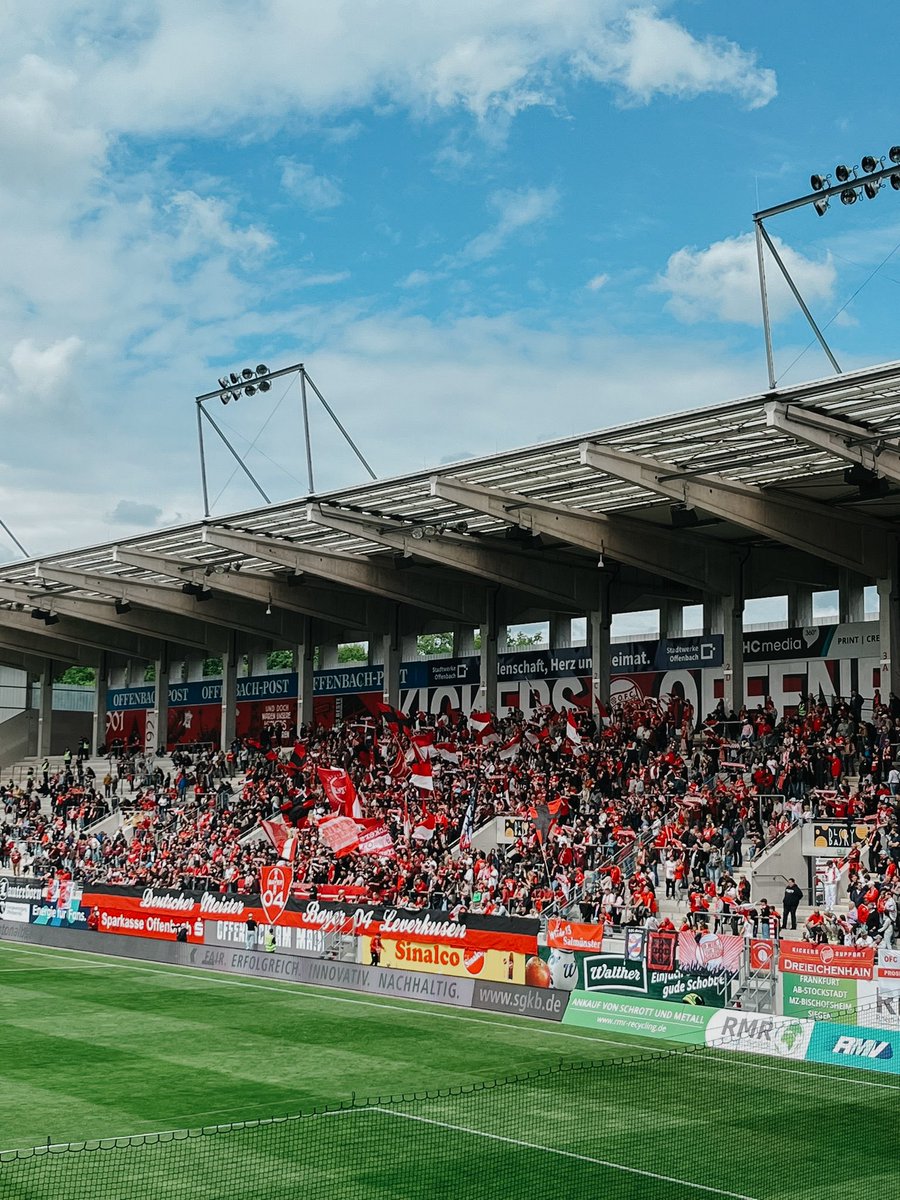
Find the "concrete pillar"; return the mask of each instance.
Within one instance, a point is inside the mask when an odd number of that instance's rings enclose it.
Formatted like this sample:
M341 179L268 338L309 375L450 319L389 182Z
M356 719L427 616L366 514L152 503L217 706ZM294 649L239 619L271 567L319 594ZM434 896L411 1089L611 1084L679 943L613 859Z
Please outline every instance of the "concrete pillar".
M125 662L118 665L112 668L109 673L109 686L115 689L128 686L129 672L129 663Z
M403 634L400 640L401 652L401 658L403 662L415 661L419 656L417 634Z
M328 669L333 668L339 665L338 656L338 647L337 642L319 642L319 663L320 669Z
M813 592L811 588L799 585L791 585L787 591L788 612L787 625L792 628L807 628L812 625L813 617Z
M454 657L470 657L475 656L476 652L475 643L475 632L474 628L458 627L454 633Z
M268 670L268 649L261 651L254 651L249 655L248 674L255 677L266 674Z
M395 606L391 620L391 629L382 637L383 687L383 703L395 708L399 707L400 691L401 637L399 627L399 607Z
M202 657L193 656L185 660L184 675L185 682L201 681L204 677L203 672L204 660Z
M40 677L40 695L38 709L37 757L41 758L51 753L52 718L52 696L54 667L52 660L47 660L44 665Z
M723 697L726 710L739 712L744 703L745 694L743 646L743 599L740 595L728 596L705 596L704 601L704 632L723 634Z
M587 628L591 657L592 690L591 705L595 719L599 719L601 706L608 711L610 706L611 674L611 658L610 635L612 616L610 597L610 582L605 578L601 578L598 587L598 600L597 607L587 614Z
M297 713L296 719L298 728L312 723L313 719L314 682L313 663L315 648L311 618L303 617L299 620L301 636L295 651L295 658L298 680Z
M863 577L854 572L844 568L839 568L838 572L839 612L839 619L840 623L851 622L862 622L865 618L865 606L864 589L866 581Z
M144 749L147 755L155 754L158 747L167 743L169 678L169 665L167 656L155 661L155 683L153 708L147 712Z
M497 602L497 591L494 589L487 592L485 619L481 627L480 668L480 681L478 695L478 702L487 712L497 712L498 650L499 624Z
M95 755L98 746L106 742L107 697L109 677L109 670L105 652L95 668L96 672L94 691L94 704L92 724L92 736L91 755Z
M665 600L660 603L659 616L659 630L660 638L678 638L683 636L684 630L684 604L680 601Z
M569 649L572 644L572 616L567 614L551 613L549 619L549 648L554 649Z
M221 700L220 746L225 750L229 749L235 737L236 723L236 694L237 672L239 658L236 635L232 633L229 638L228 647L222 657L223 665Z
M893 569L890 576L884 579L878 580L879 608L880 644L881 661L880 666L880 691L883 702L887 702L892 693L900 695L900 569L898 569L897 554L896 548L892 557Z

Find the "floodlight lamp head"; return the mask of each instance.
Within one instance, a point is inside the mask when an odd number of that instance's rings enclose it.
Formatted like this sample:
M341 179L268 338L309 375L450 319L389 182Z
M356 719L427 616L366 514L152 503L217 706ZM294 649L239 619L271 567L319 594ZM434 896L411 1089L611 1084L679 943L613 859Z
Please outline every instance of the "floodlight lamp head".
M60 620L59 616L51 611L47 613L44 619L45 625L50 626L57 624Z
M891 187L895 190L900 190L900 174L895 173L890 176Z
M816 212L819 216L823 216L828 211L829 205L829 200L826 198L820 198L815 200L813 206Z
M812 190L817 191L823 190L827 187L830 177L817 174L813 174L810 178L810 183Z
M257 390L255 386L249 383L244 389L244 394L249 397L254 395Z
M226 389L229 387L229 383L228 379L224 377L220 377L218 380L221 389Z
M236 384L240 382L238 375L234 372L230 372L229 377L231 384Z
M31 618L38 620L45 620L49 614L47 610L42 609L38 607L36 607L31 610Z
M269 374L269 368L264 364L260 364L256 366L256 372L257 376L263 376Z
M440 532L437 526L430 524L425 526L423 531L425 535L431 537L435 536Z
M877 160L874 156L866 155L861 160L860 166L864 173L869 174L874 172L882 166L884 161L883 158Z
M421 540L425 537L425 532L421 526L415 526L411 531L411 537L416 540Z
M224 392L220 397L221 402L223 405L227 405L231 398L231 392Z
M271 388L271 383L266 379L264 379L259 382L258 387L259 392L268 392Z
M848 206L856 203L858 198L857 190L850 188L846 188L840 194L841 203Z
M877 195L883 185L880 181L868 181L863 185L863 189L867 198L874 199Z
M888 158L889 156L891 162L895 164L900 164L900 145L895 145L890 148Z
M835 169L835 176L838 182L847 182L851 177L852 172L850 168L844 164L838 164Z
M249 368L244 368L241 373L242 377L246 380L251 380L254 376L254 372Z
M126 598L116 598L115 603L115 611L117 615L125 615L131 611L131 604Z

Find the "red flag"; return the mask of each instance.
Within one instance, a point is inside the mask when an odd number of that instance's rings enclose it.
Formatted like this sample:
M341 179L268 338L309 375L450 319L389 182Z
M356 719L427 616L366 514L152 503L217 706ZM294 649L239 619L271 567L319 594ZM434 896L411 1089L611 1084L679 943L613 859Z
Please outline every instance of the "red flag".
M260 896L263 913L268 924L275 925L282 914L290 897L290 890L293 879L293 868L281 865L262 867L260 874Z
M569 708L567 715L566 735L573 747L576 753L580 751L582 742L581 735L577 727L574 711Z
M336 857L341 857L352 852L358 847L360 838L356 821L346 815L336 815L319 823L318 830L320 840L332 850Z
M453 765L459 765L460 759L458 748L454 743L445 742L435 744L434 748L440 758Z
M428 759L432 757L435 739L434 732L430 730L411 734L410 740L418 756L424 759Z
M340 768L329 768L317 767L317 774L325 792L334 807L342 811L349 817L362 817L362 806L352 781L346 771Z
M406 778L409 774L409 768L402 752L398 746L393 763L388 767L389 773L394 780L399 782Z
M430 762L414 762L410 768L410 773L412 781L416 787L422 790L432 792L434 791L434 785L432 768Z
M561 806L561 802L558 798L551 802L540 800L535 803L529 810L535 829L539 844L543 847L544 842L550 831Z
M373 855L387 857L395 857L395 848L389 829L381 818L365 818L356 822L359 832L359 839L357 851L360 855Z
M472 711L468 718L469 725L476 733L480 733L490 726L492 722L491 714L487 712Z

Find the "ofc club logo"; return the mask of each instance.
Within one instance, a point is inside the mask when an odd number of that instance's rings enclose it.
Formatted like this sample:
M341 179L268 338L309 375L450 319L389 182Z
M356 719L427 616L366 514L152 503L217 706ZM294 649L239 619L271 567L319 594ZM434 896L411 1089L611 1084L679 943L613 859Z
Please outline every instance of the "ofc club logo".
M261 903L267 924L274 925L283 913L288 901L293 880L293 868L288 866L276 865L263 867L260 873Z

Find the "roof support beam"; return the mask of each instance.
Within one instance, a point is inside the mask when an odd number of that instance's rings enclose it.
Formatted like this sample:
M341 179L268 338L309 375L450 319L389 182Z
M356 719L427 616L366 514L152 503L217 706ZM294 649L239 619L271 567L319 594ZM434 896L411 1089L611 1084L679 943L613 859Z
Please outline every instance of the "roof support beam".
M100 650L140 661L153 661L165 652L166 642L158 636L149 636L143 632L73 615L54 604L54 611L59 611L60 623L49 626L35 620L29 614L0 610L0 643L17 647L22 646L35 653L79 665L92 665L96 663ZM218 644L195 645L187 643L188 647L208 654L219 653Z
M900 483L900 452L896 445L896 439L881 439L877 430L865 425L843 421L803 406L774 402L766 405L766 421L768 426L808 445L819 448L836 457L864 467L895 483Z
M556 561L548 561L548 557L502 551L464 535L446 534L413 538L405 525L390 518L349 512L337 506L311 504L308 511L309 522L392 548L405 555L423 559L542 599L552 605L574 611L588 610L595 597L597 584L596 573Z
M317 576L332 583L376 595L384 599L433 612L452 620L477 626L483 618L484 601L474 588L461 583L443 579L437 587L435 582L363 557L311 549L282 538L261 536L208 524L202 534L206 543Z
M726 594L732 586L734 552L722 544L664 529L636 520L580 511L552 502L445 477L434 477L431 482L431 494L461 506L508 522L532 533L546 535L688 586Z
M330 591L326 593L305 581L296 587L280 575L266 575L243 571L205 575L207 564L200 560L185 560L124 547L115 547L116 562L175 579L194 579L200 573L204 582L214 590L266 606L270 603L277 608L329 622L343 628L366 629L385 628L390 616L387 608L352 594ZM144 582L125 577L127 582Z
M889 527L868 519L772 489L763 489L714 475L700 475L685 479L672 464L586 442L581 448L581 462L589 467L673 500L699 509L770 539L792 546L870 577L879 578L886 573L894 538Z
M285 614L281 612L266 615L259 605L242 605L215 597L202 603L175 588L164 585L145 583L114 574L77 571L61 568L52 563L38 565L38 577L76 589L119 599L152 610L157 614L153 619L160 623L160 634L173 641L179 641L179 626L184 622L195 627L212 624L240 631L265 642L290 635ZM113 617L126 625L135 617L135 613L116 614L113 608ZM81 601L80 597L63 594L60 599ZM149 618L142 613L137 620L146 623Z

